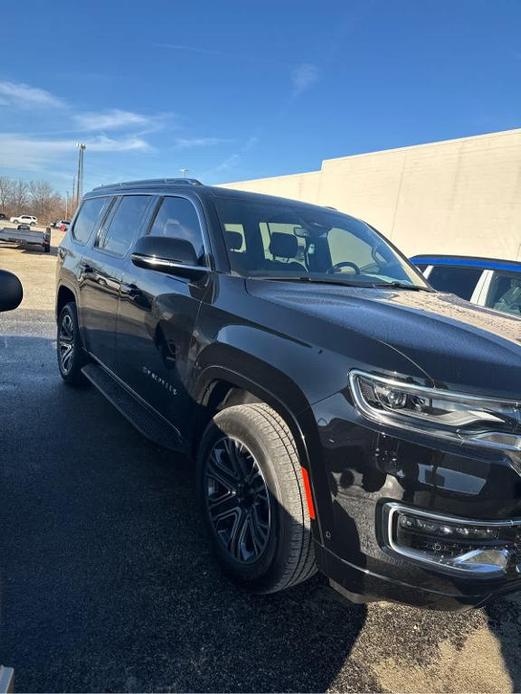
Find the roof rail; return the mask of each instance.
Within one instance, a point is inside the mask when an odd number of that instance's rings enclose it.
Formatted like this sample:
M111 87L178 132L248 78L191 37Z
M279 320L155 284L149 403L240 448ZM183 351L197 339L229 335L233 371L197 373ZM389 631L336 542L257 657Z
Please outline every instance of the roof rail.
M102 185L94 188L94 190L98 190L108 188L118 188L136 186L150 186L167 184L184 185L193 185L191 186L203 185L199 180L191 178L159 178L155 179L148 179L128 181Z

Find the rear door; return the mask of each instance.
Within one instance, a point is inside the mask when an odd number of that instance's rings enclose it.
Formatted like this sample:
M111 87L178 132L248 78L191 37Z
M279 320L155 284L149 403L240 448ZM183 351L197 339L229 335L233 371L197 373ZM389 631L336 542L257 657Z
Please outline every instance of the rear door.
M119 295L125 259L149 207L153 198L149 195L125 195L117 198L113 203L95 238L94 243L84 255L81 261L81 276L79 284L80 288L84 337L86 347L103 365L112 371L116 370L116 325Z
M128 257L123 270L117 329L118 376L138 395L182 432L193 415L194 408L187 391L187 381L192 371L191 356L194 325L207 284L205 279L195 282L189 279L135 266ZM167 236L190 240L194 246L202 264L206 264L201 212L194 202L181 196L166 196L158 200L148 234L156 236Z

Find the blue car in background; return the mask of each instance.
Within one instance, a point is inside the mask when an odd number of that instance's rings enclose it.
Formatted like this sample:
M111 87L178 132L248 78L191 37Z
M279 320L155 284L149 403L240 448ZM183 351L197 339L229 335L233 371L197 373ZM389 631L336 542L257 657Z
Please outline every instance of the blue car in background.
M521 318L521 262L460 256L438 255L417 255L410 259L422 272L432 286L439 291L453 293L466 300L478 305L483 306Z

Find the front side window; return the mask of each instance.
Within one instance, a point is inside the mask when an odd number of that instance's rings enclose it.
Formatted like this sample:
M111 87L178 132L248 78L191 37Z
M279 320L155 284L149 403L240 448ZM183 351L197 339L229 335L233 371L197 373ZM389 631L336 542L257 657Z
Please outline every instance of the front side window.
M142 222L145 213L151 201L151 197L146 195L129 195L122 198L116 208L113 216L109 221L107 230L101 237L98 244L99 247L117 256L124 256L131 244Z
M492 280L486 301L486 306L502 312L517 316L521 318L521 272L509 272L495 271Z
M470 300L483 271L481 268L474 268L454 266L447 266L441 265L433 267L429 276L429 282L436 290L444 292L453 293L466 300Z
M286 201L277 202L240 199L224 196L214 199L223 231L232 272L251 277L325 279L353 284L379 286L396 283L423 288L429 288L422 275L388 244L386 240L367 224L350 216L328 209L316 208Z
M203 256L204 253L202 232L196 210L193 204L187 199L179 197L165 197L162 201L149 233L153 236L161 236L185 240L191 242L199 259Z
M110 197L99 197L85 200L82 204L72 230L72 234L75 240L83 244L88 241L93 231L99 227L105 212L111 199Z

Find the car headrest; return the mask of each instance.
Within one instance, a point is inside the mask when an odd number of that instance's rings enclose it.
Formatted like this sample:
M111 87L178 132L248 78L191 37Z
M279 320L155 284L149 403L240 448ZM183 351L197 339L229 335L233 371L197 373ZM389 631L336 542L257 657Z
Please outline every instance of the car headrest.
M298 251L298 242L296 237L292 234L277 232L272 233L269 250L274 257L288 258L295 258Z
M236 231L226 231L225 234L226 245L228 249L234 251L240 249L242 245L243 241L243 237L241 233Z

